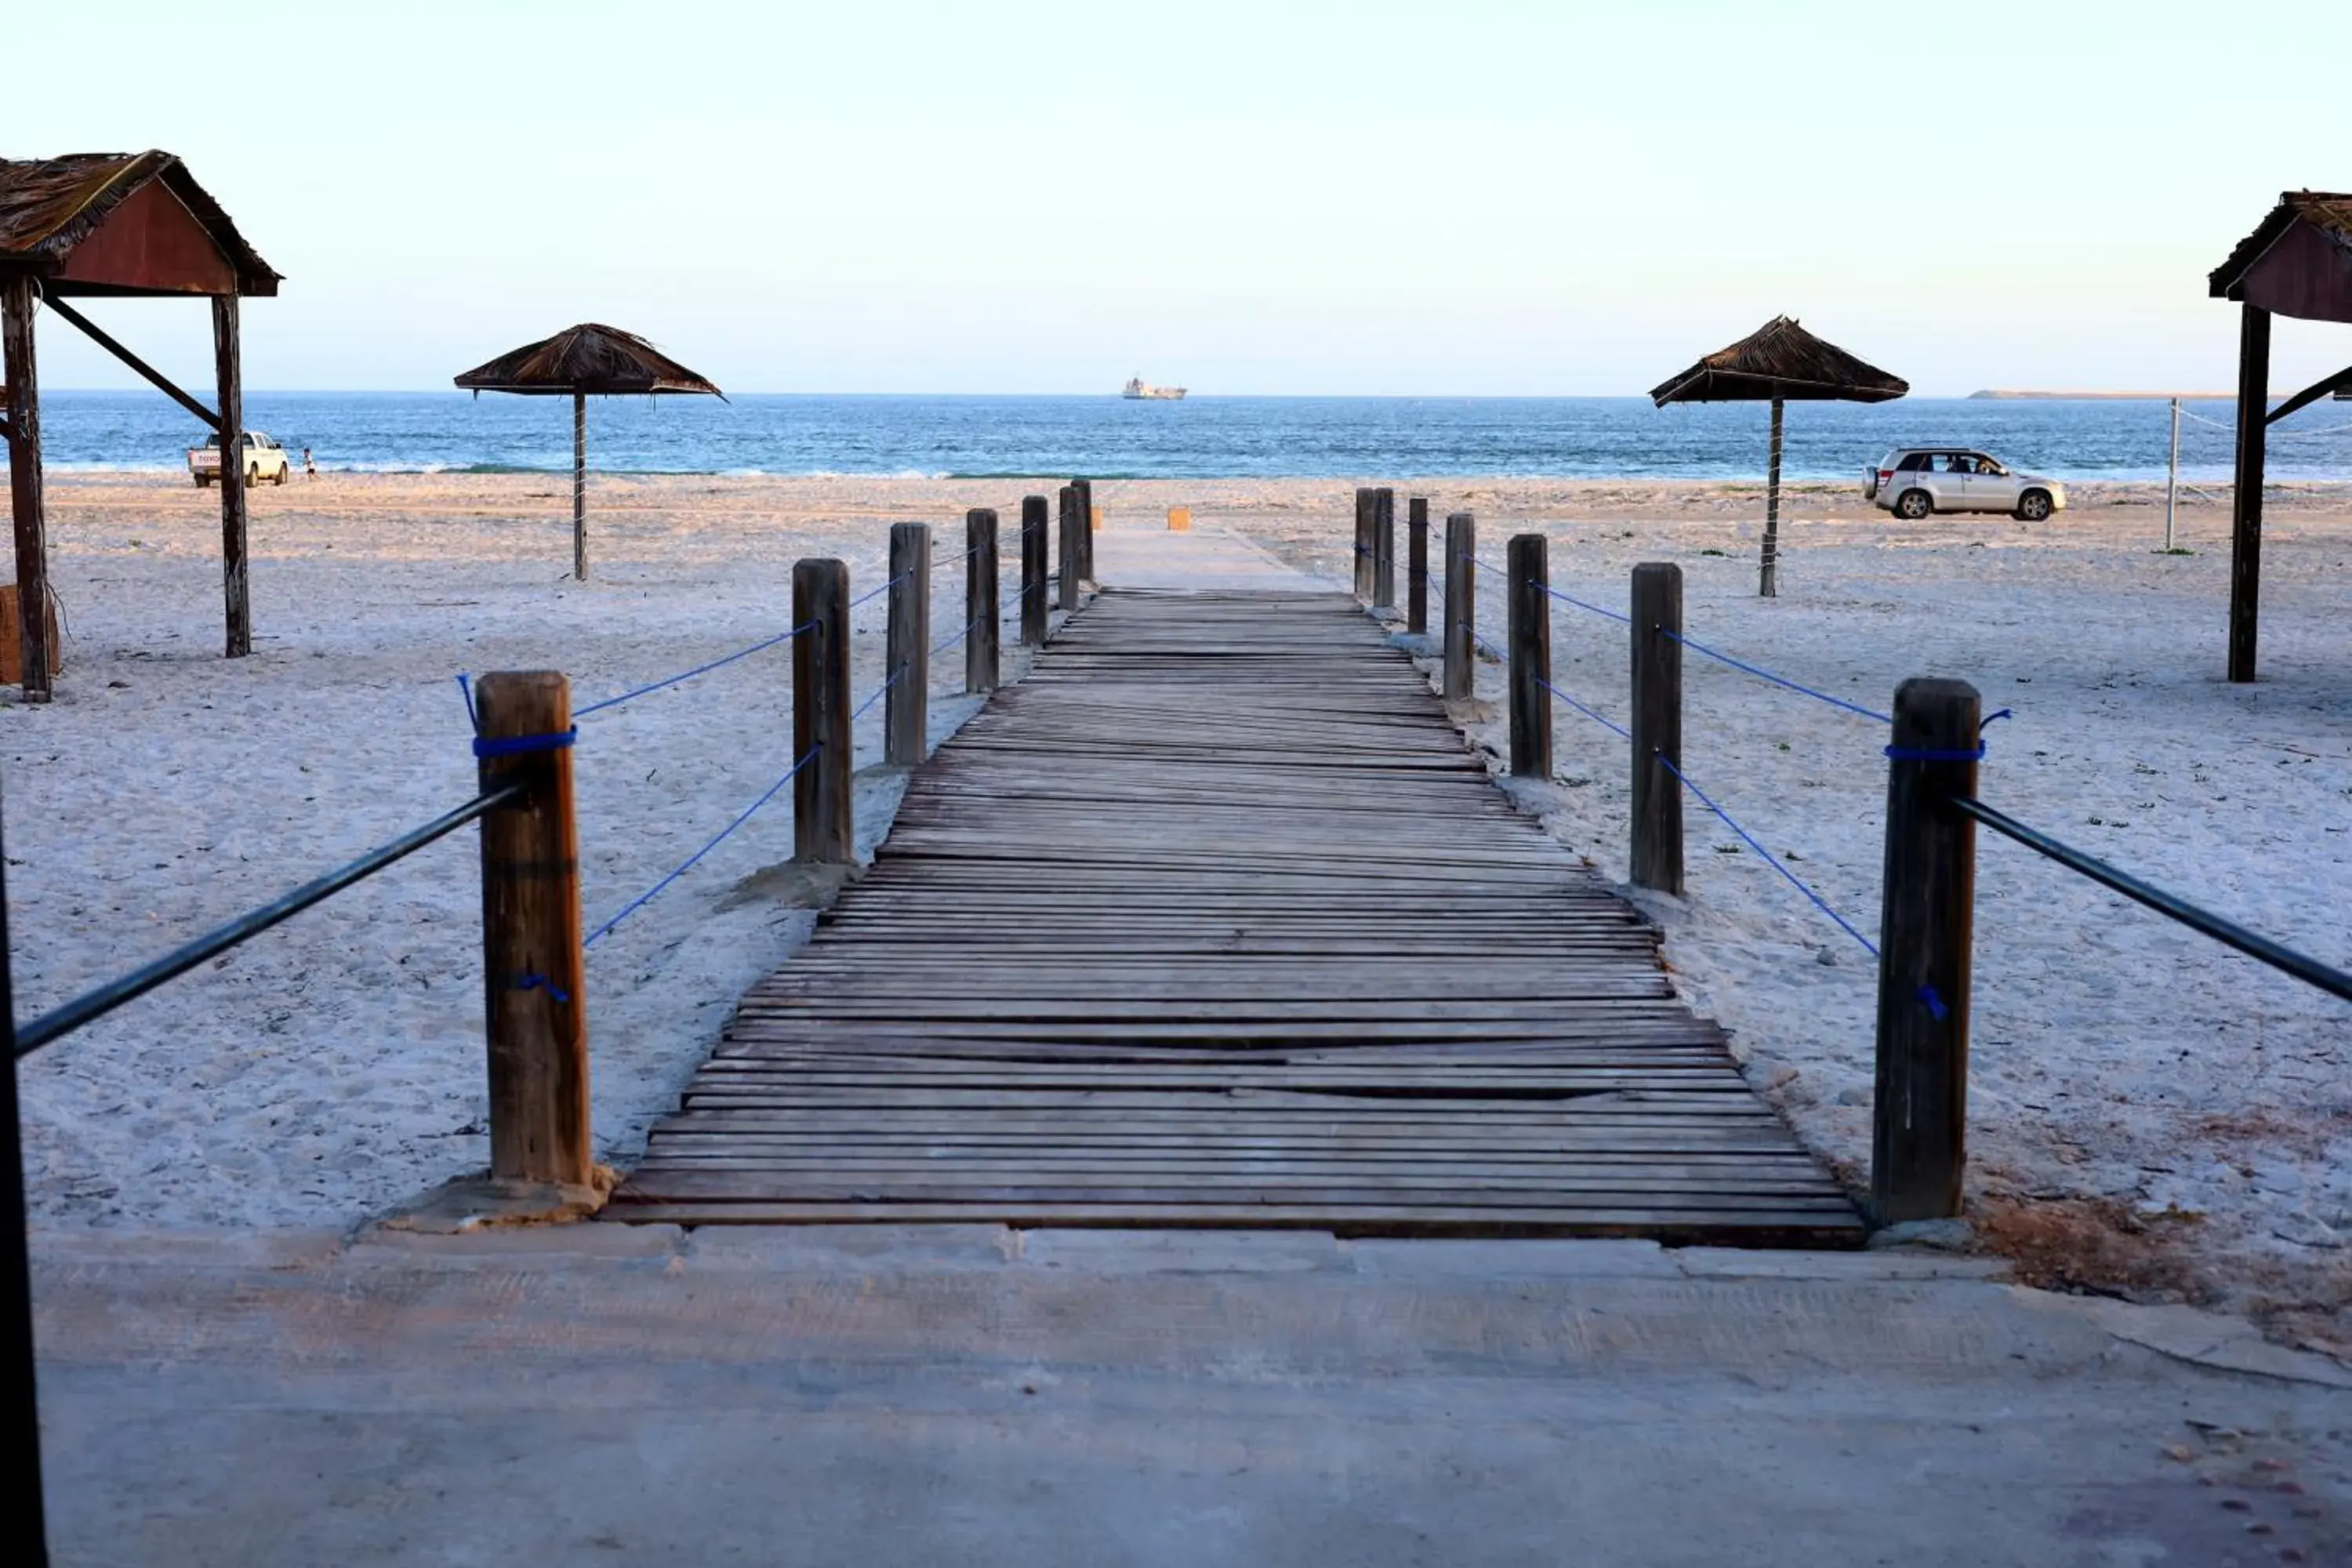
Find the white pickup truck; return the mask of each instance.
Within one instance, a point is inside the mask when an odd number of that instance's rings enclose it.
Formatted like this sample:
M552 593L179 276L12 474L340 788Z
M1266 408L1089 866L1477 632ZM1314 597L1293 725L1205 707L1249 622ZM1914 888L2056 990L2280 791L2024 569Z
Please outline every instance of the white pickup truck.
M281 486L287 482L290 466L286 451L274 438L258 431L246 431L243 436L246 481L248 486L267 481ZM220 469L219 437L209 437L202 447L187 450L188 468L195 486L202 489L216 481Z

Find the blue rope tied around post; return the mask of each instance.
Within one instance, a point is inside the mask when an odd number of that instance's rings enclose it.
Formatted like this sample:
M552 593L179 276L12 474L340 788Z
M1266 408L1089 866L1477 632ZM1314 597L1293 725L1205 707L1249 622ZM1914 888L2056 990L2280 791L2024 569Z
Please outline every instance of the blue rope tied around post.
M576 742L577 726L561 732L499 738L475 737L471 743L473 753L478 760L567 749Z
M595 929L583 940L583 948L592 946L684 875L724 840L737 831L789 784L818 753L820 747L813 745L791 768L730 824L681 863Z
M667 678L655 681L578 710L573 717L583 718L681 683L785 642L814 627L816 623L812 620L735 652Z
M553 1000L560 1004L571 1002L571 994L548 977L533 972L518 976L511 988L520 991L544 989Z
M1735 819L1706 794L1661 752L1654 752L1658 762L1685 787L1803 895L1875 959L1879 950L1862 933L1805 882L1792 873Z
M1537 684L1552 696L1630 742L1632 737L1629 731L1556 688L1549 681L1538 676Z
M1658 631L1678 645L1765 680L1843 710L1891 725L1892 716L1828 694L1772 673L1718 651L1661 626Z

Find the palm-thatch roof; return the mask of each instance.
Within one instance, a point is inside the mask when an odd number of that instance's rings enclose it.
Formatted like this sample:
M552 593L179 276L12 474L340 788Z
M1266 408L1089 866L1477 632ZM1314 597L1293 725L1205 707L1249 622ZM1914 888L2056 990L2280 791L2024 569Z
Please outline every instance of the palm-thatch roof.
M1796 321L1782 315L1746 338L1706 357L1652 390L1655 405L1677 402L1800 400L1885 401L1905 396L1909 384L1864 362L1804 330Z
M643 337L593 322L576 325L542 341L523 346L454 378L458 388L533 395L721 394L716 384L661 353Z
M46 278L62 272L72 252L126 202L157 181L184 207L233 267L242 295L275 296L280 278L244 238L218 203L195 182L179 157L152 149L140 154L76 154L39 160L0 160L0 272L32 272Z

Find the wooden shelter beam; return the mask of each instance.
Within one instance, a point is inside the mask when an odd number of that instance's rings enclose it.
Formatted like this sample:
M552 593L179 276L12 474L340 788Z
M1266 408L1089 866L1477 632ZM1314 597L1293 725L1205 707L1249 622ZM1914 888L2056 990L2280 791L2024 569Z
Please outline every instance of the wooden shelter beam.
M2315 383L2287 399L2266 416L2264 424L2273 424L2309 405L2345 389L2352 389L2352 365Z
M251 632L247 574L247 520L245 453L243 440L239 300L234 294L213 297L213 315L218 395L221 462L216 481L220 490L226 612L226 658L240 658L250 654Z
M63 300L52 295L46 299L48 308L216 432L221 429L221 417Z
M54 655L50 646L47 605L45 501L42 472L35 344L36 282L28 276L0 278L0 366L5 381L7 433L24 700L31 704L49 701Z
M2263 491L2265 468L2267 421L2264 416L2270 364L2271 311L2247 303L2242 307L2242 339L2237 405L2237 431L2232 502L2232 532L2227 673L2230 682L2250 682L2255 679Z

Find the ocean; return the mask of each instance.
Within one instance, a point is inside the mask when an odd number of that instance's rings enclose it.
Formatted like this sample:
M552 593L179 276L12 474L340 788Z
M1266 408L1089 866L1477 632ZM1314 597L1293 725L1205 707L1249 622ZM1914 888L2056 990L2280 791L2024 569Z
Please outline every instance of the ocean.
M1768 415L1763 405L1652 405L1643 398L1193 397L1181 402L1129 402L1114 396L756 395L591 400L589 460L595 471L697 474L892 474L969 478L1076 473L1105 479L1498 475L1755 480L1766 469ZM1981 447L2016 467L2065 479L2161 480L2166 471L2169 412L2162 401L1911 398L1883 405L1790 404L1783 470L1790 478L1847 479L1895 446L1955 444ZM425 393L247 393L247 421L332 471L567 472L571 462L571 408L562 398ZM60 471L177 469L201 427L160 394L58 390L43 395L47 465ZM2325 401L2273 427L2269 475L2276 480L2352 480L2352 404ZM2185 479L2210 484L2230 476L2232 405L2225 399L2185 403L2180 462Z

